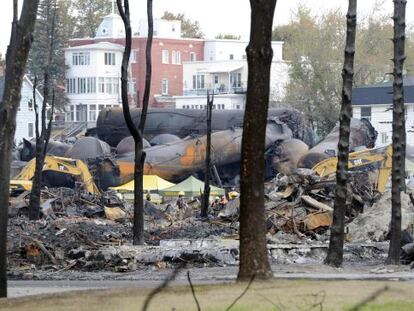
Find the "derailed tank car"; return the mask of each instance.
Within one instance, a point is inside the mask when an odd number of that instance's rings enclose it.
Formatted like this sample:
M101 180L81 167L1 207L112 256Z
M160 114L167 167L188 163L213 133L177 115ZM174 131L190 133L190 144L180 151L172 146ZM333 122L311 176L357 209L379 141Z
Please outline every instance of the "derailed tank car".
M201 135L206 135L206 111L202 109L148 109L147 118L144 133L145 138L150 140L155 136L161 134L171 134L183 138L187 136L196 134ZM124 138L130 135L123 117L122 108L105 108L99 115L97 122L97 133L99 138L114 147ZM279 108L281 109L269 109L268 115L269 119L276 117L290 128L294 137L303 141L309 146L313 146L315 143L312 131L307 127L304 115L299 110ZM212 130L213 132L226 130L243 126L244 110L213 110L212 115ZM135 108L131 110L132 119L137 126L141 115L141 109Z

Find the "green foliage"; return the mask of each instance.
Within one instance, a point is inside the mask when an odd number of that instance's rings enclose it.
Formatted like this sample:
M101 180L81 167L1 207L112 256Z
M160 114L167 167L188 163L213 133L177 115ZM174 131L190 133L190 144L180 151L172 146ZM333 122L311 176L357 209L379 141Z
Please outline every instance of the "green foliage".
M62 3L64 1L46 0L41 0L39 5L38 14L33 37L34 38L27 65L27 70L30 75L38 77L39 83L39 89L43 91L43 75L48 63L51 35L53 31L53 38L52 61L50 69L50 76L51 86L56 92L56 106L63 106L65 102L64 84L65 78L65 70L64 49L67 39L67 33L64 31L68 28L64 21L65 7ZM55 21L55 26L52 30L53 18Z
M181 13L176 14L166 11L165 11L163 17L162 15L161 19L168 20L180 20L181 22L181 31L182 37L187 38L203 38L205 34L201 31L201 27L198 21L193 21L186 17L185 14Z
M273 32L273 40L285 41L284 57L291 62L290 74L290 82L287 87L286 103L304 112L308 117L310 125L321 135L327 134L338 120L341 97L341 72L343 64L346 24L346 17L338 10L333 10L321 15L313 15L309 8L302 5L297 8L292 20L289 24L276 27ZM365 18L358 16L356 46L354 82L356 86L381 82L392 69L392 63L390 59L392 55L392 20L383 14L379 5ZM411 31L408 35L406 69L410 72L414 71L414 53L413 34Z
M240 40L241 36L239 35L230 34L224 33L226 34L219 34L216 36L214 37L217 39L221 39L236 40Z
M72 3L73 8L76 13L76 25L74 34L76 38L89 37L95 37L96 31L104 16L108 15L112 9L112 5L110 1L106 0L73 0Z

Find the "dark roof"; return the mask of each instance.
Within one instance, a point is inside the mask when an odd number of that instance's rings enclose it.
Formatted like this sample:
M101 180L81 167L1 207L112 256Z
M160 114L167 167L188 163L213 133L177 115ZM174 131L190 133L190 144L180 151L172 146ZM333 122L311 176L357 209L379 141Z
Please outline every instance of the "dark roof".
M358 87L353 89L352 100L353 105L385 105L392 104L393 90L392 85L393 81L388 81L386 82ZM404 97L406 103L414 103L414 76L410 76L406 75L404 78Z
M4 80L5 82L4 76L0 76L0 100L2 99L4 90Z

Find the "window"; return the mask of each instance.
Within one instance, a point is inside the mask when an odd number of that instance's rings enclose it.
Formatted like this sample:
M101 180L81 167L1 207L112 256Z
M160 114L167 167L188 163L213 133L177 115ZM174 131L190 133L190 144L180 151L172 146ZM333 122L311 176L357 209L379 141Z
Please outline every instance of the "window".
M86 93L86 78L78 78L77 80L78 84L77 86L78 94L82 94Z
M361 118L364 118L368 120L371 120L371 107L369 106L367 107L361 107Z
M181 64L181 52L179 51L172 51L172 64Z
M230 60L234 60L234 54L230 54L229 57Z
M129 94L136 95L137 95L136 84L136 78L131 78L130 81L128 81Z
M28 109L29 111L33 111L33 102L34 101L30 100L28 102Z
M66 80L66 93L69 94L75 94L76 92L76 78L69 78L67 79Z
M240 105L236 105L236 109L240 109Z
M241 86L241 73L231 73L230 75L230 79L231 87L236 88L240 88Z
M384 133L381 133L381 140L382 144L386 144L388 139L387 133L386 132L382 132Z
M99 77L98 80L98 89L99 93L105 93L105 81L103 77Z
M106 93L108 94L112 94L112 78L105 78L106 89Z
M214 83L217 84L219 83L219 77L220 76L216 75L214 77Z
M193 89L204 89L205 87L205 76L203 75L193 75Z
M88 77L87 80L86 93L96 93L96 78L94 77Z
M90 63L90 53L88 52L78 52L72 54L72 64L75 65L89 65Z
M96 105L90 105L89 108L89 121L96 121Z
M190 52L190 60L191 62L195 62L197 60L196 57L196 53L194 52Z
M168 79L163 79L162 82L162 95L168 95Z
M79 122L86 122L87 120L87 105L80 104L76 106L76 121Z
M73 121L71 122L75 121L75 106L71 105L73 106L70 106L70 121Z
M105 53L105 65L116 65L115 57L115 53Z
M169 51L167 50L162 50L162 63L165 64L169 64Z
M136 63L137 57L137 52L136 50L132 50L131 52L130 59L130 63Z
M30 138L34 136L34 127L33 123L28 123L28 137L30 137Z
M104 105L99 105L98 107L100 112L101 111L104 109Z
M113 88L114 94L119 94L119 79L117 78L113 78Z

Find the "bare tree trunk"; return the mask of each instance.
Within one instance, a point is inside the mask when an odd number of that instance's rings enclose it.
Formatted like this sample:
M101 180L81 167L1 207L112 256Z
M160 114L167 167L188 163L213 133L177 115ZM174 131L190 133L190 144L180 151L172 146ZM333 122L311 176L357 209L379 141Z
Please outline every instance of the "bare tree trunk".
M211 125L212 111L214 100L214 92L210 98L210 92L207 92L207 103L206 107L207 115L207 134L206 151L205 174L205 181L203 197L202 206L200 216L204 218L208 217L208 211L210 192L211 168L211 130L212 132Z
M54 109L54 92L51 104L51 111L50 118L47 125L47 105L49 102L50 80L50 71L53 60L54 39L55 35L56 1L54 4L53 13L50 12L51 10L50 6L47 7L47 20L49 20L50 13L52 15L52 24L48 26L48 40L50 40L48 44L48 56L47 63L44 69L43 75L44 75L43 79L44 83L43 88L43 100L41 114L41 132L39 136L39 116L38 107L36 101L36 96L37 78L35 78L35 82L33 88L33 99L36 117L35 128L36 137L35 160L35 169L29 203L29 220L38 220L40 217L41 189L42 183L43 168L46 154L52 127L51 128Z
M344 228L347 194L348 172L349 146L350 128L350 124L352 116L352 92L354 69L354 60L355 48L356 28L357 0L349 0L349 4L347 16L347 30L344 65L342 73L343 84L342 93L342 102L340 116L340 123L338 149L338 159L336 177L335 199L334 203L333 222L331 228L330 241L327 258L325 259L325 263L337 267L341 266L343 259Z
M121 72L121 84L122 102L124 117L128 128L135 142L134 179L134 212L133 245L144 245L144 208L143 185L143 174L146 154L143 150L143 131L144 131L150 93L152 67L151 66L151 52L153 32L152 0L147 0L148 35L146 47L146 67L145 88L143 97L143 101L141 117L139 127L136 128L131 117L128 100L128 65L131 51L132 39L132 35L130 21L129 4L129 0L124 0L122 6L122 0L117 0L117 6L124 23L126 36Z
M4 91L0 104L0 210L0 297L7 297L7 260L6 256L8 212L9 198L9 187L10 163L16 124L16 116L21 97L21 88L26 64L32 41L32 35L36 18L39 0L25 0L23 4L21 15L19 21L17 18L17 0L14 0L14 4L13 21L10 42L7 50L6 61L6 71Z
M270 80L270 71L273 54L271 43L271 39L273 19L276 4L276 0L250 0L251 10L251 23L250 42L246 49L248 65L248 84L244 119L241 156L240 209L240 264L238 276L238 280L248 280L254 278L266 279L272 277L266 242L266 234L264 200L264 163L265 135L269 102Z
M393 88L393 135L392 139L393 143L392 168L392 207L390 244L387 261L388 264L400 264L401 224L401 191L405 191L405 150L406 144L404 96L403 81L403 66L405 59L405 22L406 0L394 0L394 37L393 41L394 45L394 69L393 73L394 77Z

